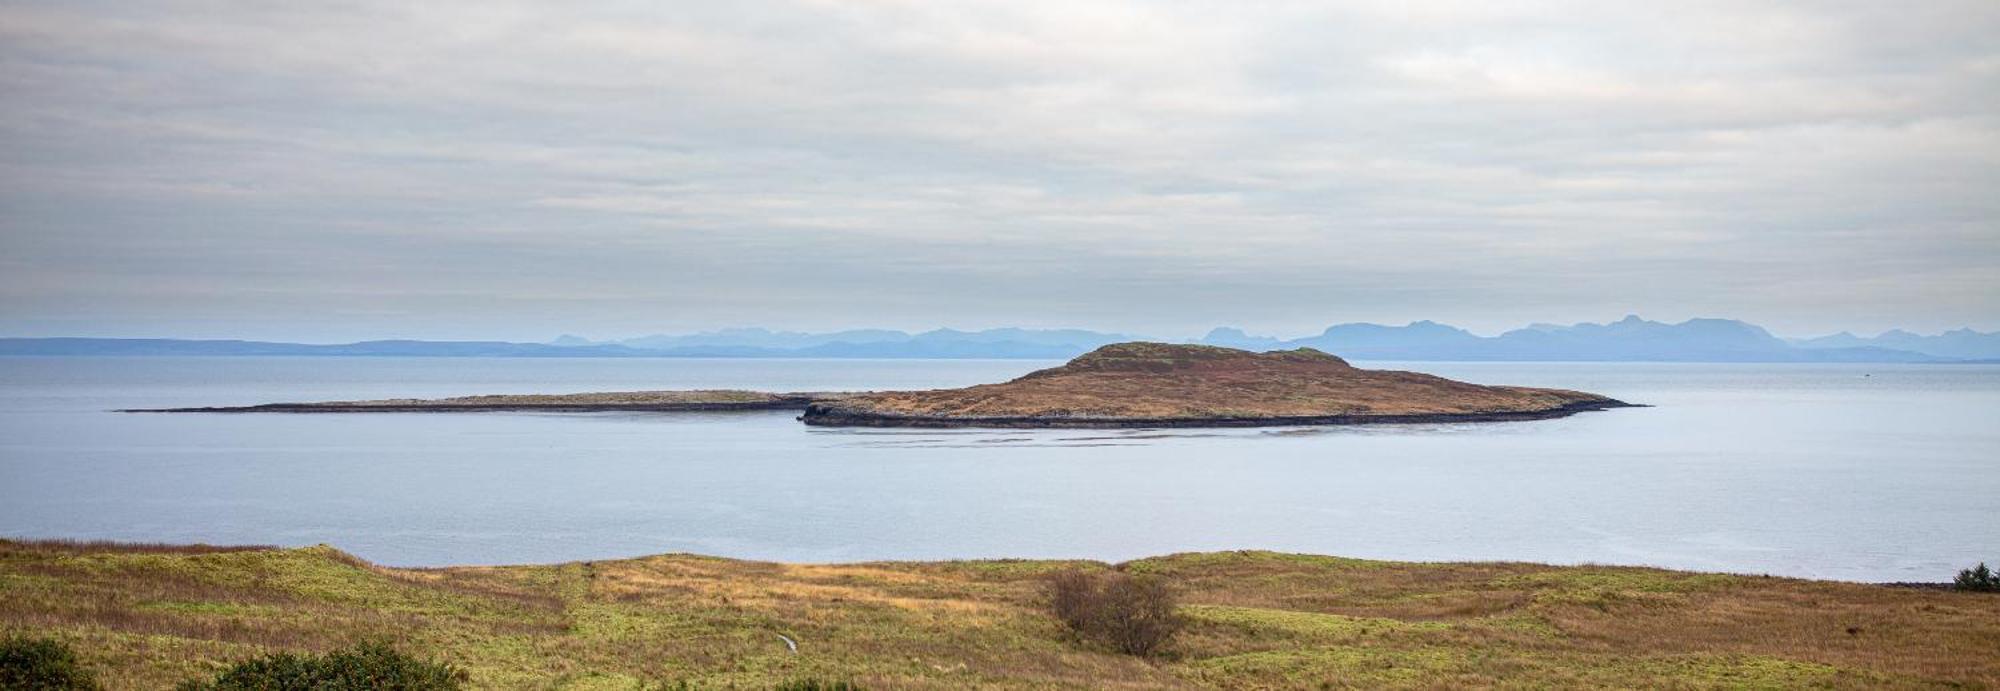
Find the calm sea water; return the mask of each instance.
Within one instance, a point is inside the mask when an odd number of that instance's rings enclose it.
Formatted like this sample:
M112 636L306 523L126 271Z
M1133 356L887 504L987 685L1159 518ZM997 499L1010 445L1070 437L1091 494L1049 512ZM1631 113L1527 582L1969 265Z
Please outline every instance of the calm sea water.
M1116 560L1181 551L1259 548L1388 559L1595 562L1874 581L1947 579L1958 568L2000 556L2000 366L1376 363L1480 382L1576 388L1658 406L1523 423L1201 431L846 430L805 428L785 413L694 414L142 415L107 412L110 408L464 394L728 387L815 390L954 386L1002 379L1055 363L1019 361L373 359L369 358L0 358L0 535L214 543L330 544L390 565L546 562L681 551L746 558L804 561L1073 556Z

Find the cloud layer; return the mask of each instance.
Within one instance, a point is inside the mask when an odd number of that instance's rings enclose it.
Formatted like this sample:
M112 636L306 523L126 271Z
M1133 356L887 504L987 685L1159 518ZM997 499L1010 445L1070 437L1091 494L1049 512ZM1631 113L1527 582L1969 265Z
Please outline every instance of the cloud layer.
M1059 325L1177 334L1229 322L1283 334L1337 321L1435 319L1481 328L1622 316L1737 316L1791 332L2000 324L2000 43L2000 7L1991 2L1875 3L1257 3L1059 2L421 3L361 1L340 3L61 2L0 4L0 324L16 332L292 337L608 335L753 323L801 328Z

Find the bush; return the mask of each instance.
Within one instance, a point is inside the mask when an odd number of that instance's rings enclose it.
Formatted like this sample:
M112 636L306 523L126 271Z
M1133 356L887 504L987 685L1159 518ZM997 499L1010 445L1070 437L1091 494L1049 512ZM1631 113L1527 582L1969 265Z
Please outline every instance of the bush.
M785 682L774 687L774 691L865 691L862 687L851 682L841 681L825 681L817 679L804 679Z
M1138 656L1149 656L1160 650L1185 623L1176 612L1176 597L1167 583L1158 577L1114 572L1098 575L1072 570L1053 573L1048 581L1050 611L1064 624L1084 638L1097 641L1123 653Z
M1054 572L1048 576L1049 609L1054 616L1072 629L1080 632L1088 627L1094 616L1093 609L1096 605L1098 588L1096 575L1079 570L1070 569Z
M467 675L451 665L420 660L408 656L383 643L372 642L318 656L302 656L281 652L241 662L211 680L185 682L178 688L182 691L455 691L463 687Z
M1958 590L1980 592L2000 592L2000 576L1988 568L1982 561L1974 568L1961 570L1954 580L1953 587Z
M91 672L81 666L72 650L62 642L52 639L11 636L0 641L0 689L27 691L74 691L95 690L100 688Z

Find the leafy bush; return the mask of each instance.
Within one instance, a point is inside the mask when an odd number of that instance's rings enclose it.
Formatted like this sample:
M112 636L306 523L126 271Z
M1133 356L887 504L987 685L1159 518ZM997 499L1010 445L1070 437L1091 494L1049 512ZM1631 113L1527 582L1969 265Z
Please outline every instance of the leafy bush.
M450 665L414 659L383 643L372 642L318 656L303 656L280 652L241 662L211 680L185 682L178 688L182 691L454 691L462 688L466 679L464 672Z
M74 691L95 690L100 688L92 673L81 666L71 648L54 639L11 636L0 641L0 689L27 691Z
M1157 652L1185 623L1176 612L1177 598L1166 582L1155 576L1109 573L1097 575L1074 570L1052 573L1048 581L1050 611L1068 627L1085 638L1097 641L1124 653L1144 657Z
M862 687L851 682L841 681L824 681L816 679L804 679L785 682L774 687L774 691L864 691Z
M1988 568L1982 561L1974 568L1961 570L1954 580L1953 588L1958 590L1980 592L2000 592L2000 576Z

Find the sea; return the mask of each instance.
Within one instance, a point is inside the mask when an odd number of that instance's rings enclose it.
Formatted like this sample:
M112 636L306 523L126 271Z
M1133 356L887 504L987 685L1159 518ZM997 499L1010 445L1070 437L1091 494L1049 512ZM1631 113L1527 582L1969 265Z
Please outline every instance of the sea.
M668 389L867 390L945 387L1004 380L1058 362L1017 360L582 359L294 357L0 357L0 537L228 544L331 545L380 564L408 566L565 562L676 552L794 562L1078 557L1114 561L1178 552L1259 549L1390 560L1597 563L1860 581L1942 581L1975 562L2000 563L2000 365L1360 362L1361 367L1416 370L1479 383L1580 389L1648 405L1531 422L1197 430L841 429L804 427L791 412L692 413L140 414L115 409L402 397Z

